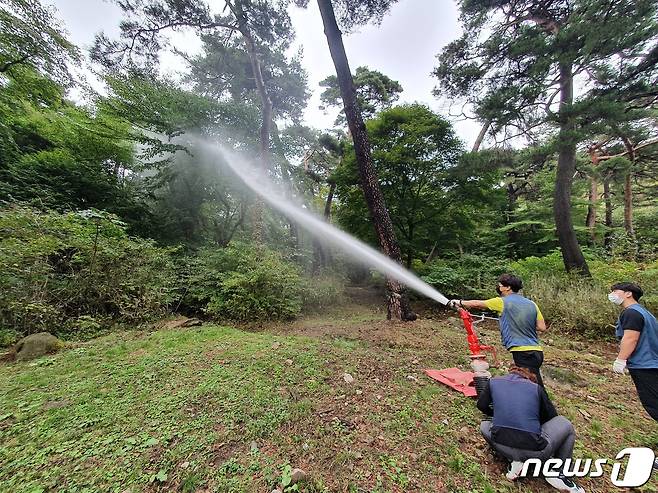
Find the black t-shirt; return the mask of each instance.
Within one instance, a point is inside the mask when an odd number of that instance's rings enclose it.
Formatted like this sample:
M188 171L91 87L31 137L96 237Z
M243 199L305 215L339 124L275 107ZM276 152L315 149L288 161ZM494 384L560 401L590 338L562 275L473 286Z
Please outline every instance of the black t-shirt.
M641 332L643 330L645 321L643 316L641 313L634 309L627 308L620 314L619 321L620 326L622 330L633 330Z

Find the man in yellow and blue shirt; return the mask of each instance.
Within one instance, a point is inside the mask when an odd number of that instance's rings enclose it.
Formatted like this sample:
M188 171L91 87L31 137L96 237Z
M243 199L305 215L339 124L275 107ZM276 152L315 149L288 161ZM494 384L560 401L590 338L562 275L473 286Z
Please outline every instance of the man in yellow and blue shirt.
M496 291L501 296L485 300L451 300L449 306L470 309L490 310L498 313L500 317L500 327L502 343L507 350L511 352L516 365L530 369L537 377L537 383L543 387L543 383L540 372L540 368L543 362L543 352L537 332L546 330L544 319L536 303L518 293L522 288L522 279L510 274L503 274L498 280Z

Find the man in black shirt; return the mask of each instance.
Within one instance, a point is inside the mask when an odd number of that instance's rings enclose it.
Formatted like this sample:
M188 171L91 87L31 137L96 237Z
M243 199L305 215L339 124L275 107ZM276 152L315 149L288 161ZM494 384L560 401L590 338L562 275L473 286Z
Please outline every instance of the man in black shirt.
M508 375L491 378L488 386L481 392L476 405L483 412L493 417L493 421L483 421L480 428L482 434L489 444L500 454L512 462L506 478L513 480L519 476L524 461L531 458L537 458L543 461L553 457L564 459L571 459L575 440L575 432L571 423L564 416L559 416L543 387L537 385L535 376L529 369L513 366ZM577 493L585 493L571 478L561 475L555 478L546 478L547 482L561 491Z
M622 307L622 311L617 322L616 335L620 343L619 351L612 368L615 373L624 374L627 367L634 383L641 403L646 411L654 420L658 421L658 322L653 314L638 302L643 294L642 289L635 283L617 283L611 287L611 291L608 296L609 301ZM653 467L658 469L658 459Z

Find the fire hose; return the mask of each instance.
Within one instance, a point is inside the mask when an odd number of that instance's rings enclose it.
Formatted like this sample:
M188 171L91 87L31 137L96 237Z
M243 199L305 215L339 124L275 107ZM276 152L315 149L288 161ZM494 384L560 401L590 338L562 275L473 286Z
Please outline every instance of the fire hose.
M495 347L482 344L479 339L474 327L475 322L472 314L463 308L457 308L459 314L467 334L467 340L470 353L471 364L474 374L473 381L478 396L487 385L488 381L491 377L491 373L488 371L489 365L485 352L491 352L493 356L494 364L498 363ZM481 315L478 322L488 319L499 320Z

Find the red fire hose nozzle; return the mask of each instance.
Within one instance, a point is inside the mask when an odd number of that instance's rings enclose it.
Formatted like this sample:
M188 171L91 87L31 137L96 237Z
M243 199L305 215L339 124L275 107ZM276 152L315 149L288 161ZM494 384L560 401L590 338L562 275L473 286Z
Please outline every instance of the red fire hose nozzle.
M494 362L497 362L497 356L495 348L489 345L482 345L479 340L477 335L473 327L473 317L468 311L462 308L458 308L458 311L462 320L467 333L467 339L471 358L476 359L486 359L485 351L489 351L493 354Z

